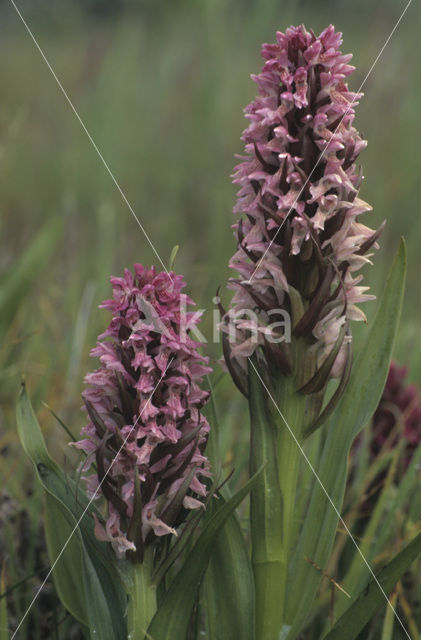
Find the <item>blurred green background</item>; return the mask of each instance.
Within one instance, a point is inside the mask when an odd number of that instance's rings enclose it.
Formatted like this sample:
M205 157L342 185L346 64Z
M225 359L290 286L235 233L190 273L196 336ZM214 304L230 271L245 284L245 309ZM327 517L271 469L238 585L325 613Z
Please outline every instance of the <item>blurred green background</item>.
M235 249L231 229L235 189L229 181L235 154L242 151L240 135L246 124L241 111L257 91L249 75L261 69L260 44L274 39L276 30L301 21L318 32L332 22L344 35L343 52L353 52L356 71L349 84L357 90L405 6L400 1L375 1L189 0L54 2L21 0L18 6L159 253L167 264L173 245L180 244L176 268L186 276L189 292L205 312L204 332L211 340L212 298L228 276L227 261ZM136 262L157 263L153 252L82 129L10 2L0 3L0 71L2 91L0 115L0 209L1 213L0 294L1 315L0 396L0 448L7 447L7 464L1 464L2 486L13 484L14 470L27 462L15 441L14 402L22 372L26 375L31 393L53 451L62 456L66 437L41 401L47 402L77 434L85 420L79 410L84 373L95 365L89 361L89 350L109 319L97 306L109 294L109 276ZM400 235L407 237L409 248L409 278L397 358L411 365L411 379L421 379L421 353L418 334L421 304L419 281L421 230L418 192L420 169L419 7L413 3L365 85L365 96L357 110L356 125L370 144L361 157L365 179L360 195L375 207L365 220L372 227L389 220L373 265L365 274L375 293L380 291ZM241 432L246 420L243 403L227 379L219 391L223 408L227 406L234 425L233 434ZM208 351L215 361L220 357L219 346L210 344ZM366 311L370 318L376 304L368 303Z
M352 90L358 89L405 6L396 0L259 0L54 0L17 0L18 6L165 264L174 245L180 245L175 268L185 274L190 294L205 311L202 330L210 341L214 307L212 299L221 284L225 303L230 297L224 289L229 273L227 263L235 247L230 227L236 191L229 177L235 162L234 154L242 152L241 133L246 124L241 111L257 92L249 76L261 70L260 43L274 40L276 30L302 22L318 33L331 22L344 34L343 52L353 52L356 69L350 83ZM118 274L135 262L157 263L156 257L65 99L9 0L0 1L0 247L0 483L26 511L8 528L9 586L40 566L34 541L39 539L39 492L32 495L33 472L18 442L13 408L23 372L51 451L59 462L68 454L67 436L42 402L49 404L77 435L85 421L80 409L84 373L97 365L89 360L89 351L108 322L108 314L96 307L109 293L109 274ZM374 292L379 295L400 235L407 237L409 253L409 276L402 323L396 353L399 362L409 364L411 380L421 383L420 311L421 229L418 191L420 174L420 10L414 1L363 88L366 94L357 110L356 126L370 143L361 156L365 178L360 195L375 208L364 221L373 228L386 218L388 222L372 267L365 272ZM246 465L248 421L245 403L227 376L215 387L223 430L222 446L229 471L235 462L236 477ZM14 613L19 620L34 586L14 591ZM219 376L220 346L210 343L207 347ZM365 311L370 319L376 303L367 303ZM18 547L26 550L22 557L13 555Z

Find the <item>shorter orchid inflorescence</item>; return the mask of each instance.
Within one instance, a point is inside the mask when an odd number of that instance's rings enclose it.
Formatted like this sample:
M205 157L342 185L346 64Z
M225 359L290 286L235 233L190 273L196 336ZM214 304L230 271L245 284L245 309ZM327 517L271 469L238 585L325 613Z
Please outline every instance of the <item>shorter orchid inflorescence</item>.
M363 175L355 163L359 154L366 144L353 126L354 107L361 95L349 90L345 80L354 69L349 63L351 56L340 52L341 36L331 25L318 36L299 25L277 33L277 43L263 45L262 52L265 63L261 73L253 78L259 87L259 96L244 110L250 123L243 134L245 153L235 171L234 182L240 186L234 212L242 216L234 226L238 248L229 265L241 276L230 280L235 293L225 324L229 326L230 340L225 339L225 357L233 378L242 391L247 394L247 358L256 352L263 356L271 376L273 372L287 376L300 370L296 386L305 394L319 394L320 401L312 404L321 406L323 391L331 378L341 378L340 391L344 388L351 364L349 321L366 319L357 304L373 298L360 283L362 275L357 272L371 260L369 252L380 234L359 222L359 216L372 208L357 196ZM286 312L291 319L291 342L301 341L306 346L295 351L282 334ZM233 340L233 322L238 330Z
M413 384L408 384L405 379L408 373L407 367L399 365L392 361L384 390L378 407L373 417L370 438L370 451L373 459L382 451L385 446L392 448L397 445L398 441L403 439L405 443L405 454L402 460L406 468L421 441L421 398L417 387Z
M145 547L166 534L174 534L191 509L201 508L207 493L205 479L210 476L210 465L204 453L210 426L201 411L210 394L199 387L204 375L210 371L207 358L198 353L199 344L181 330L181 310L194 302L181 291L185 284L183 277L174 273L160 272L135 264L134 275L127 269L122 278L112 276L113 298L104 302L101 306L114 314L108 329L101 335L91 355L100 359L100 367L85 377L87 388L82 394L90 422L81 430L85 437L75 444L88 455L83 467L84 473L96 465L94 473L86 477L88 492L104 496L108 503L108 517L105 523L96 522L95 532L99 539L110 541L118 555L128 554L131 559L142 561ZM188 311L189 325L198 321L198 315Z

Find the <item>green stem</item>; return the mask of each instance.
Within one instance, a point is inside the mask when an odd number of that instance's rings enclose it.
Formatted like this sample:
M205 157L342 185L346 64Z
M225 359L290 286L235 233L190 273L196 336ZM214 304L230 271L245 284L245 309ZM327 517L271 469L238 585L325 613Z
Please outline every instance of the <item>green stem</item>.
M256 639L274 640L279 640L283 617L283 609L282 604L286 595L282 590L284 586L284 582L279 580L279 576L284 574L285 565L284 561L271 560L267 562L253 562L253 568L255 587L255 635Z
M304 419L305 398L294 392L293 376L276 381L275 388L280 391L270 398L262 382L256 359L252 359L249 368L249 399L251 430L250 471L254 472L264 464L263 472L251 494L250 514L252 547L252 560L255 583L256 637L266 640L279 640L280 634L285 617L285 605L288 574L288 565L295 527L295 499L300 455L300 449L295 439L299 441ZM294 438L288 427L293 430Z
M147 549L143 563L133 565L130 584L128 590L129 599L128 606L128 640L144 640L146 632L157 608L156 595L156 585L152 583L151 577L153 566L153 558L152 549Z
M255 585L255 635L257 639L277 640L282 622L282 605L285 595L279 591L276 584L277 578L282 572L282 568L285 562L282 540L282 503L279 485L276 439L276 433L270 401L259 377L257 360L253 357L249 366L249 401L251 432L250 447L250 476L263 466L263 469L250 496L250 519L252 550L252 563Z
M288 433L282 433L278 441L279 481L282 495L283 515L283 523L282 536L284 545L286 560L286 571L288 563L292 544L292 534L295 527L295 504L298 474L300 454L300 451L296 443L288 431Z
M285 560L272 587L277 589L282 599L282 624L280 630L284 624L285 626L288 615L287 607L288 585L290 561L293 554L294 534L296 531L296 497L299 465L300 459L300 451L296 443L289 432L282 431L278 444L279 476L279 481L282 497L282 507L283 525L281 533L284 551Z
M277 412L277 428L278 466L279 484L282 496L282 507L283 521L282 536L285 555L285 567L281 578L285 582L282 590L285 594L288 575L288 569L293 543L293 535L296 528L295 524L296 514L296 499L298 475L301 453L300 447L301 441L300 435L303 427L305 406L305 397L294 392L293 379L291 378L283 384L277 398L277 405L281 413Z
M300 450L287 425L288 424L296 435L301 433L304 414L305 398L294 393L292 377L278 380L274 387L282 390L271 400L261 379L256 358L252 359L249 368L249 400L251 428L250 470L252 474L263 465L263 470L256 485L251 494L250 514L252 546L252 560L255 583L256 627L256 637L268 640L278 640L284 619L284 611L288 574L288 562L294 528L295 502L296 488L300 455ZM279 408L280 414L274 404L274 400Z

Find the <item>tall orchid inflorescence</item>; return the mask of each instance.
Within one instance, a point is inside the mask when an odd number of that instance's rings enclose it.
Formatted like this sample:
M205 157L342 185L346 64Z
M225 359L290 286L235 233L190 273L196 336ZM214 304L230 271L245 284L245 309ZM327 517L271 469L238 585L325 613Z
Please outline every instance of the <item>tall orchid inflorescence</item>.
M360 283L362 276L356 274L369 260L368 250L375 244L379 234L357 221L360 215L372 208L357 196L363 174L354 163L366 144L353 126L354 106L361 95L350 91L344 79L355 69L348 64L351 56L340 53L341 36L331 25L317 37L300 25L277 33L277 44L264 44L262 50L265 63L261 73L253 78L259 87L259 96L244 110L250 122L242 137L245 143L245 153L235 171L234 182L240 186L234 212L242 215L234 226L238 249L229 264L241 277L230 281L235 293L226 323L230 320L231 345L225 339L225 357L234 379L243 391L247 393L245 378L246 359L260 346L268 367L286 376L295 370L300 370L299 385L304 393L319 393L320 406L324 388L330 378L341 378L340 388L344 387L351 363L349 321L366 319L357 304L373 298ZM301 340L309 347L296 353L278 329L285 324L285 312L292 318L291 341ZM234 341L232 337L232 325L236 328ZM249 310L256 314L251 320Z
M185 310L193 301L181 291L185 284L182 276L146 268L135 263L134 275L127 269L122 277L112 277L113 297L100 306L111 311L113 316L108 329L101 335L91 355L100 359L99 368L86 376L87 389L82 393L90 422L81 430L85 437L75 445L88 455L83 471L96 464L95 472L86 478L89 494L102 494L108 502L108 516L104 527L98 520L94 529L98 538L110 541L119 556L127 553L132 560L142 561L144 549L159 537L176 533L176 529L185 519L190 509L202 508L207 491L203 480L210 475L209 463L204 455L209 429L208 422L200 411L210 395L199 387L203 377L210 371L206 358L198 353L199 344L191 338L187 329L198 322L200 314Z

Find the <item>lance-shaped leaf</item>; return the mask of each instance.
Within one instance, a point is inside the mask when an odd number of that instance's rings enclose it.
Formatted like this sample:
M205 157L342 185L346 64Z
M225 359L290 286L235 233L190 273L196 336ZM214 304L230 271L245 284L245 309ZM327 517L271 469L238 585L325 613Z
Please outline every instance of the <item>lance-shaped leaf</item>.
M218 501L222 504L210 518L186 559L183 565L175 577L163 599L148 629L148 634L155 640L185 640L191 613L197 596L198 589L206 570L213 545L228 518L252 488L256 481L260 472L257 472L227 503L221 496Z
M57 570L53 570L54 584L59 597L66 609L84 626L88 626L88 618L85 595L81 579L83 575L82 550L82 544L79 531L72 532L76 523L70 512L50 493L46 492L44 527L48 553L52 566L57 561ZM63 552L64 544L66 546Z
M357 434L368 422L377 407L386 379L399 320L403 296L406 267L406 254L405 245L402 240L393 264L373 323L354 365L347 389L330 419L326 429L327 436L317 474L319 480L314 483L311 499L294 557L289 568L290 584L287 594L286 616L291 628L288 640L295 638L305 621L320 582L320 574L305 560L306 556L320 567L326 566L333 543L342 505L346 480L347 460L350 447Z
M330 632L326 635L324 640L354 640L373 616L379 607L385 604L385 593L388 597L394 586L421 552L421 532L411 542L380 571L374 580L374 577L361 592L358 598L336 623ZM398 627L402 624L397 621Z
M245 640L254 640L254 582L250 561L238 518L234 514L228 520L218 537L213 548L206 576L206 612L208 636L209 640L231 640L236 637Z
M93 514L100 515L86 496L71 478L67 477L49 454L37 420L33 410L24 383L17 402L17 420L19 436L26 453L36 467L38 477L47 495L45 524L48 548L52 564L59 558L54 568L53 575L57 589L65 607L80 621L90 627L91 633L104 625L104 631L100 638L114 640L125 640L126 634L125 609L126 597L121 585L118 573L110 558L112 557L106 544L96 540L93 530ZM86 603L95 603L95 607L88 613ZM97 579L92 574L92 569L96 572ZM108 635L104 635L106 627Z
M59 596L65 606L83 625L88 627L91 639L100 638L104 640L112 640L125 637L120 630L124 623L124 619L117 620L110 605L111 600L107 600L107 582L103 583L101 579L106 578L91 560L92 550L90 554L80 531L76 526L76 520L64 504L46 491L46 501L45 528L48 552L52 563L58 562L53 570L54 582ZM78 613L83 609L86 617L81 620Z
M249 554L237 515L234 511L228 519L214 543L205 577L205 600L204 605L206 616L208 640L232 640L232 638L241 638L241 640L254 640L254 579ZM215 477L219 477L221 469L218 441L219 425L215 404L215 399L213 393L208 406L210 411L209 421L212 425L206 451L214 471ZM220 491L225 500L229 500L231 496L228 488L225 484Z
M125 610L121 610L119 606L116 609L112 600L112 591L109 584L102 582L106 575L98 569L98 565L95 561L95 557L89 552L87 547L83 544L82 549L83 557L83 579L84 591L88 600L87 613L90 633L92 640L99 638L102 640L114 640L118 639L125 640L127 633L125 627L126 627Z

